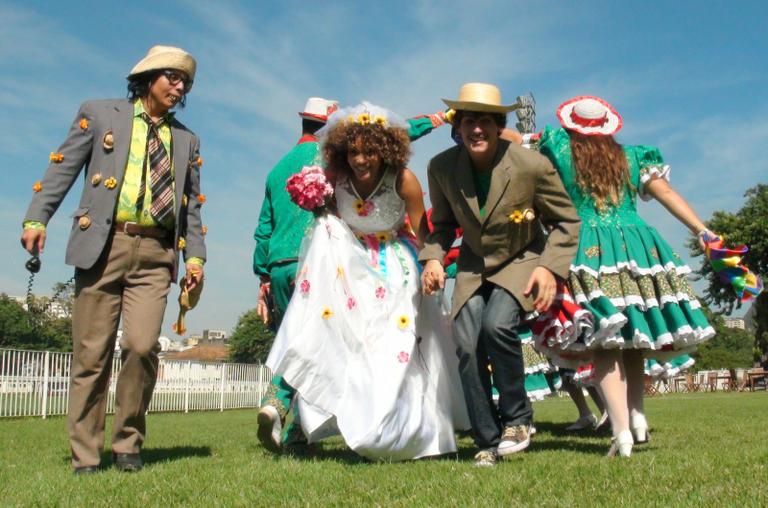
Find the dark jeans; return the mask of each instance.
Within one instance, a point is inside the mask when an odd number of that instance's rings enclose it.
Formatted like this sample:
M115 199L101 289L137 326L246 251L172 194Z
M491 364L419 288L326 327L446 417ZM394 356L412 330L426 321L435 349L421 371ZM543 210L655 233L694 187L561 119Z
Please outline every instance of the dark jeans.
M487 281L462 307L453 323L453 332L459 360L459 371L475 442L481 448L490 448L498 445L504 427L531 423L533 411L526 394L524 383L525 379L521 342L517 330L520 323L522 310L516 299L506 290ZM489 362L492 368L494 384L499 393L498 409L492 401Z

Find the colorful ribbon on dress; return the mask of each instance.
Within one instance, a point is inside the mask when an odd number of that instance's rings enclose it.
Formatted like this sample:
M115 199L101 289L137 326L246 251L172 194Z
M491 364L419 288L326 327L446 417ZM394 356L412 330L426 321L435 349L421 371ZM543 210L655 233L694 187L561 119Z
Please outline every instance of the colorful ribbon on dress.
M764 288L762 279L742 264L743 257L749 250L746 245L741 245L734 248L725 248L723 239L718 237L711 238L706 232L703 239L706 247L705 253L713 270L718 276L722 283L731 286L742 303L747 302L761 294Z

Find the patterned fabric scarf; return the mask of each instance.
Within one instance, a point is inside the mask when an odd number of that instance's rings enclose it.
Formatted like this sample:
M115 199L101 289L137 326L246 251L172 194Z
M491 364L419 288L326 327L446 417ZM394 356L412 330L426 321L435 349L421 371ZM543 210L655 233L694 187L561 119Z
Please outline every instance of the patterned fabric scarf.
M142 113L142 117L148 124L146 155L150 168L150 185L152 200L150 208L150 213L154 220L161 224L173 211L173 195L171 165L170 158L161 140L157 127L147 113ZM141 208L146 190L146 182L143 177L137 202Z

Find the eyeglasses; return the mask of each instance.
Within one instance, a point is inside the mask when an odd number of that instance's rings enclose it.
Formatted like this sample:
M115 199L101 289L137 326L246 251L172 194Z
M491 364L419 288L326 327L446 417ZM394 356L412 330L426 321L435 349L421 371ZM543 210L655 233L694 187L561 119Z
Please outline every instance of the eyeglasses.
M189 78L186 74L175 70L166 69L161 72L167 79L172 86L176 86L181 81L184 85L184 92L187 93L191 90L193 84L193 80Z

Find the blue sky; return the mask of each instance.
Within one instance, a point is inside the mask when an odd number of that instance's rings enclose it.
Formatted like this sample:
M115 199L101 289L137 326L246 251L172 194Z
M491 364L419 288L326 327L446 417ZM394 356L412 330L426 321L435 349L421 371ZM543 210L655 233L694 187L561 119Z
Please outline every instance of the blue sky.
M507 102L530 90L537 98L538 126L555 123L554 111L560 102L575 95L598 94L613 104L625 118L619 141L659 146L672 169L672 183L705 220L716 210L736 211L742 204L744 190L766 180L765 146L768 142L768 38L764 35L768 12L765 2L740 2L737 7L715 1L641 2L396 1L378 2L234 2L134 1L115 8L112 2L0 1L0 110L0 171L4 181L0 212L0 233L8 260L0 276L0 292L21 296L26 290L25 254L18 242L22 219L32 193L31 186L43 174L49 152L56 150L83 99L125 97L125 76L151 45L160 43L181 46L198 58L198 74L186 108L177 115L202 139L204 222L209 227L206 289L199 307L187 316L190 332L201 332L203 328L232 330L239 315L255 305L258 284L251 271L252 235L261 203L265 174L298 139L298 113L308 96L336 98L345 106L368 100L409 116L442 110L441 97L455 98L462 82L483 81L498 84ZM35 289L43 293L73 273L63 262L70 218L82 186L78 182L49 225L49 238ZM657 204L643 205L641 211L691 264L684 245L686 230ZM447 128L414 143L411 167L424 183L428 158L451 145ZM163 329L168 336L178 306L170 301Z

